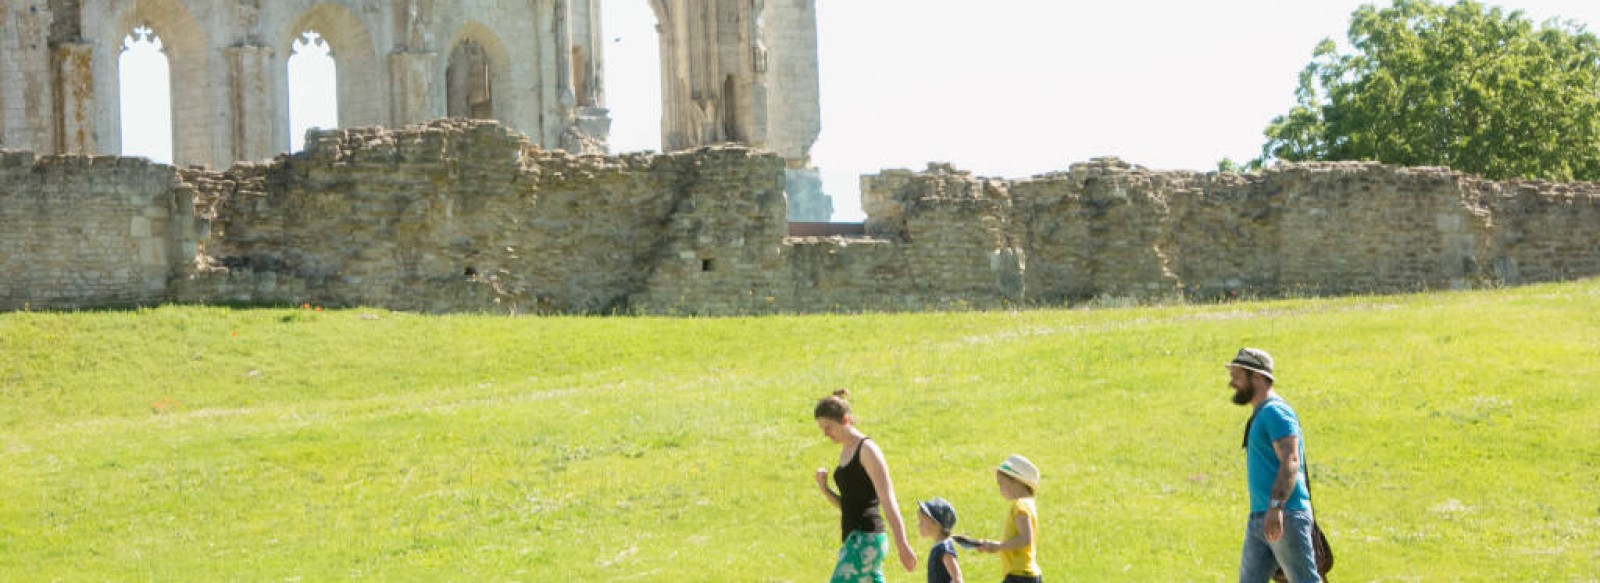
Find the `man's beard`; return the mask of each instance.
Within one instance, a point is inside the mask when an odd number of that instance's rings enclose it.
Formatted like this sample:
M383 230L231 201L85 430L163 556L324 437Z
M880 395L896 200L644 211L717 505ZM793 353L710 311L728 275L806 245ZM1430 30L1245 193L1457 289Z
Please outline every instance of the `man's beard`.
M1248 405L1253 401L1254 391L1252 390L1243 390L1235 388L1235 392L1231 399L1234 404L1239 405Z

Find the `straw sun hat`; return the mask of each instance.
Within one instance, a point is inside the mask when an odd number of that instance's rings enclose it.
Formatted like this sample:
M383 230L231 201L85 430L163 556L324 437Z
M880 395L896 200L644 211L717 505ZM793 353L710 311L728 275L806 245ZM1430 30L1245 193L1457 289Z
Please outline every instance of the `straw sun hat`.
M1036 466L1026 458L1020 455L1013 454L1000 464L997 471L1013 478L1027 485L1037 491L1040 478L1040 473Z

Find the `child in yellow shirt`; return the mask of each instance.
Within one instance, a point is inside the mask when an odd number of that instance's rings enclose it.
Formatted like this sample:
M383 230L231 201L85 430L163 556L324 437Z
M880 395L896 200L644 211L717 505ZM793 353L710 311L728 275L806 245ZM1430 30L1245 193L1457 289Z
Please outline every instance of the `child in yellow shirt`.
M1038 541L1038 524L1037 511L1034 498L1040 478L1040 473L1034 464L1021 455L1011 455L996 469L996 479L1000 494L1010 502L1002 541L975 541L975 547L979 552L999 553L1005 578L1002 583L1042 583L1042 573L1036 561L1036 549Z

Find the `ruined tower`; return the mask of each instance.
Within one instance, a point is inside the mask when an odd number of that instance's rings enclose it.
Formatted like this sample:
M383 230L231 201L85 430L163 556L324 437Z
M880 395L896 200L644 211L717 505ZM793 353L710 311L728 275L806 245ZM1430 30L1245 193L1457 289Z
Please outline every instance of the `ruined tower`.
M662 131L664 151L723 142L737 142L775 151L787 160L791 220L828 220L832 205L820 190L820 180L809 162L810 150L820 131L815 1L809 0L650 0L658 18L661 44L663 110Z

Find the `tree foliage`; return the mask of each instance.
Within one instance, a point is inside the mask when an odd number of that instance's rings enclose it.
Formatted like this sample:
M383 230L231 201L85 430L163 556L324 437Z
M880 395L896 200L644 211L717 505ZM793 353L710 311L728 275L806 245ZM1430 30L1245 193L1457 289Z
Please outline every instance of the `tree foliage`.
M1466 0L1447 7L1427 0L1395 0L1387 9L1368 4L1353 12L1347 38L1354 51L1342 54L1331 39L1317 45L1311 62L1300 75L1296 106L1269 124L1262 160L1375 160L1391 164L1446 166L1495 178L1536 177L1557 180L1600 180L1600 40L1577 23L1552 19L1537 27L1519 11L1507 12Z

